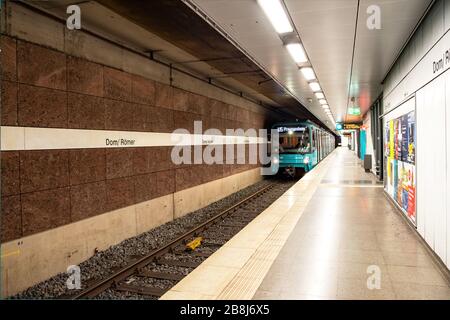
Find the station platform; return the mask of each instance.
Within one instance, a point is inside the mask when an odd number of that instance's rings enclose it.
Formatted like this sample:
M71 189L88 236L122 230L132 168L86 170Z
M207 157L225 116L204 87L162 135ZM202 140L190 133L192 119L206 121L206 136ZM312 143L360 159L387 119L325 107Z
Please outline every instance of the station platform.
M244 299L450 299L450 289L446 271L441 267L416 233L383 193L383 185L378 182L373 174L365 172L355 154L342 146L337 149L312 170L246 227L185 278L164 295L160 299Z

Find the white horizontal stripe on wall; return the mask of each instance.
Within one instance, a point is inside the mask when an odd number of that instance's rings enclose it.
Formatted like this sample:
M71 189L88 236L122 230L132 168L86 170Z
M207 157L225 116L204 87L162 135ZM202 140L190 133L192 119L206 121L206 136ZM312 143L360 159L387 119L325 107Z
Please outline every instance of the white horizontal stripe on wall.
M22 127L1 126L1 151L24 150L67 149L98 148L150 147L155 146L194 145L215 145L238 144L252 144L265 143L266 137L231 136L223 135L211 135L168 133L96 130Z

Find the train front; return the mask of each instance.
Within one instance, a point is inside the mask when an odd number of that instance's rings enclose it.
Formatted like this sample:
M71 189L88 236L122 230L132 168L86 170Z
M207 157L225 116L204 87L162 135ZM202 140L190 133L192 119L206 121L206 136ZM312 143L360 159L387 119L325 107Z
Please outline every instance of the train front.
M274 128L278 131L279 137L279 146L278 155L275 154L271 157L273 162L279 164L279 172L291 176L300 176L311 169L311 138L310 129L307 124L298 124L275 125Z

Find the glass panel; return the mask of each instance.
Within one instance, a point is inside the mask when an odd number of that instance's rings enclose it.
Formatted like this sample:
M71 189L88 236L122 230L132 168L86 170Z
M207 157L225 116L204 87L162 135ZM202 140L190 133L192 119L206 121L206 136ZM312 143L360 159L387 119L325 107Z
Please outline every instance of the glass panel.
M311 148L310 147L310 133L308 128L305 128L305 131L291 131L280 133L279 139L280 145L280 153L309 153Z

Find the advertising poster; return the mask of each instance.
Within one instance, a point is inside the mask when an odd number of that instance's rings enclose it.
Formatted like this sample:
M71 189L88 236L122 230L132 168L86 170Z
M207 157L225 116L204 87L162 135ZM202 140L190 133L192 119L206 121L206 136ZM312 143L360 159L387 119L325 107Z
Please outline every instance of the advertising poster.
M407 114L408 121L407 125L408 129L408 153L406 161L411 164L415 164L415 112L411 112Z
M387 178L385 182L385 190L392 198L409 218L414 224L416 222L415 193L416 195L415 166L415 117L414 110L401 116L386 122L385 129L385 161L387 165Z
M408 136L408 115L405 115L401 117L401 161L407 162L408 152L408 145L409 141Z

